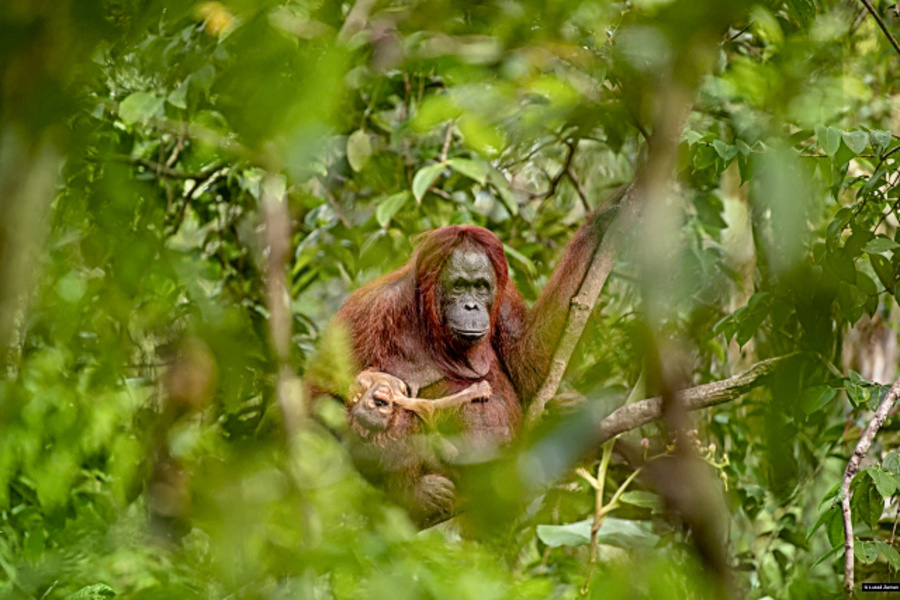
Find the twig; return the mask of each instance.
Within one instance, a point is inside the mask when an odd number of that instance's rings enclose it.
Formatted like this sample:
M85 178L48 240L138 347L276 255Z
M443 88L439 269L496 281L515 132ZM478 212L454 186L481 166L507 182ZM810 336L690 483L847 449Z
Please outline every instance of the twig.
M447 163L448 155L452 140L453 126L452 122L446 126L445 137L441 153L441 163Z
M551 184L547 191L542 194L543 200L546 200L554 195L562 179L571 167L577 143L577 141L566 141L567 153L562 167L551 181Z
M873 417L865 428L855 449L849 460L842 479L842 496L841 505L843 520L844 540L844 590L846 595L852 595L854 586L854 543L852 519L850 504L851 494L850 485L860 466L861 462L871 445L878 431L886 419L890 409L900 395L900 379L897 379L878 407Z
M164 167L171 168L179 156L184 147L185 140L188 130L187 122L185 122L182 132L177 137L176 143L172 153L166 162Z
M881 29L899 55L900 53L900 46L889 30L886 25L869 0L861 0L861 1L869 12L875 19Z
M684 410L691 411L711 407L734 400L760 384L763 377L773 372L777 366L796 355L791 354L764 360L755 364L746 370L730 378L674 392L674 398ZM622 406L600 421L597 427L595 440L598 444L603 443L619 434L629 431L662 417L663 413L663 397L654 397Z
M566 169L566 173L571 181L581 201L585 211L589 213L591 209L586 193L581 184L574 171L574 169L571 165Z
M115 155L112 159L119 162L123 162L144 167L152 171L159 177L163 177L173 179L204 179L219 168L217 165L206 170L198 172L186 172L175 169L158 162L146 159L138 158L134 158L124 155Z

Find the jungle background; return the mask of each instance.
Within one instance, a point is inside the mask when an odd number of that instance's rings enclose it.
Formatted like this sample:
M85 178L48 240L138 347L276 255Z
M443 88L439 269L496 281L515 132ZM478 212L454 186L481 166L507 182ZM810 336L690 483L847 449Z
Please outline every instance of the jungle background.
M887 1L514 0L338 1L4 0L0 9L0 594L4 598L534 598L837 597L845 574L840 479L862 431L896 376L900 272L899 14ZM575 229L608 195L652 164L654 129L671 106L693 107L673 149L667 191L633 223L562 382L563 397L521 446L493 464L473 465L464 524L417 532L405 514L355 472L342 441L343 409L335 402L308 403L300 420L285 413L284 397L303 399L296 384L317 352L330 356L333 377L350 378L346 349L322 331L349 291L404 264L421 232L454 222L488 226L504 243L513 280L532 302ZM852 483L856 582L898 580L895 536L900 504L900 422L891 411ZM787 356L786 363L737 400L691 414L687 432L652 423L622 436L622 452L594 443L596 424L617 406L660 392L662 380L694 385L725 379L765 359ZM708 508L725 540L719 557L704 553L703 526L678 510L679 491ZM680 447L696 468L675 481L658 474Z

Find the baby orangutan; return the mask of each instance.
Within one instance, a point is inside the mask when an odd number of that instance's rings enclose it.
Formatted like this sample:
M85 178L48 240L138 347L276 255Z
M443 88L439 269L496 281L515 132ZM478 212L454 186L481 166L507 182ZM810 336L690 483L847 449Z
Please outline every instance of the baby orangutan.
M397 409L408 410L421 419L426 426L433 427L440 411L459 407L475 400L490 398L492 393L491 385L486 381L480 381L457 393L438 399L424 399L409 397L409 387L400 379L389 374L368 369L357 374L357 382L363 390L351 399L350 411L363 427L371 431L383 431L388 428Z

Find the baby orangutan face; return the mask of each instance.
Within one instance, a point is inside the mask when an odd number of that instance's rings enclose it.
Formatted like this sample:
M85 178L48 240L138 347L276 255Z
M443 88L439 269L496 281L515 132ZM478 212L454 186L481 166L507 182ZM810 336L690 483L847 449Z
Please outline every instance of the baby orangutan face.
M407 385L400 379L386 373L369 370L364 370L357 375L357 383L362 390L351 400L350 412L360 425L371 431L385 431L389 426L398 400L408 398L409 391Z

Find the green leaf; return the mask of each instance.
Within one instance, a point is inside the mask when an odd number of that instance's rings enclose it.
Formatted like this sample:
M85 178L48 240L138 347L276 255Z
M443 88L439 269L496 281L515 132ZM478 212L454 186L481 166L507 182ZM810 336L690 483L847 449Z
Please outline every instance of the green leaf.
M842 280L850 284L856 284L856 268L853 260L842 248L828 254L826 258L827 264L836 275Z
M712 143L715 151L727 164L734 158L738 151L737 147L727 144L721 140L716 139Z
M894 474L900 474L900 455L896 452L891 451L885 457L882 462L882 467L887 471Z
M842 514L839 506L834 506L826 520L826 531L829 542L833 547L841 547L844 542L844 538Z
M888 473L882 470L878 467L870 467L864 470L871 478L881 496L890 498L897 490L897 484L894 478Z
M652 534L650 523L606 517L603 522L597 534L597 543L611 545L627 549L638 548L653 548L659 541L659 536ZM591 535L592 519L586 519L566 525L537 525L537 534L540 540L551 547L584 545L590 543Z
M896 248L900 247L900 244L885 236L881 235L868 242L864 248L864 251L870 253L881 253L890 251Z
M620 498L621 502L644 508L648 508L655 512L661 511L663 507L663 502L661 497L657 494L650 492L637 490L635 491L628 491L623 493Z
M888 563L891 569L894 571L900 570L900 553L891 545L882 541L874 540L873 542L878 550Z
M878 550L875 544L870 541L857 540L854 546L854 556L864 564L872 564L877 558L878 554Z
M167 96L167 101L177 108L183 109L187 109L186 96L190 81L190 76L182 82L182 84Z
M537 525L536 532L538 537L542 542L551 547L570 546L576 546L590 543L591 536L592 518L581 521L565 525Z
M880 281L887 289L892 290L894 281L894 272L893 267L890 261L882 255L869 253L868 255L873 268Z
M692 145L699 141L703 139L704 135L699 132L694 130L686 130L683 136L686 142L687 141L689 145Z
M119 116L124 123L128 125L133 124L137 122L146 120L160 112L164 103L164 99L148 92L137 92L131 94L122 101L119 107Z
M803 392L800 399L800 405L806 414L811 414L821 409L836 396L837 390L827 386L818 386L810 388Z
M819 144L827 155L833 157L838 151L840 147L841 137L839 131L833 128L819 125L815 127L816 136Z
M376 210L375 216L378 223L382 228L386 227L391 220L410 198L409 192L405 191L388 196L380 201Z
M812 564L811 568L816 566L820 564L839 553L843 550L843 545L835 545L832 549L827 552L820 557Z
M372 155L372 147L370 138L368 133L362 129L358 129L347 137L346 153L348 161L352 169L357 172L361 171Z
M872 130L870 134L871 143L876 152L880 154L887 150L892 138L892 135L890 131L882 130Z
M843 132L842 137L844 142L847 146L855 155L860 155L866 147L868 143L868 135L862 131L854 131L852 132Z
M420 203L428 189L432 186L446 166L443 162L422 167L414 176L412 184L412 191L416 201Z
M503 244L504 250L510 262L518 265L520 269L525 271L529 278L534 278L537 274L537 269L533 262L527 257L507 244Z
M461 158L452 158L447 161L447 165L454 170L476 181L482 185L486 183L490 166L487 163L477 160Z
M862 477L851 501L851 508L853 513L854 521L865 523L872 527L876 526L883 512L884 506L884 500L870 477Z
M66 597L65 600L102 600L115 597L116 593L107 585L103 584L97 584L85 587Z

